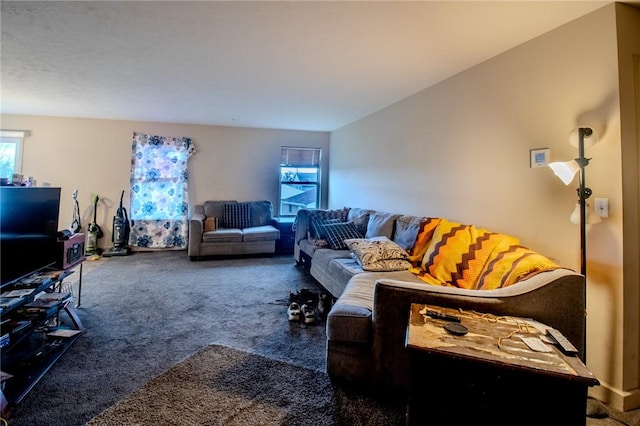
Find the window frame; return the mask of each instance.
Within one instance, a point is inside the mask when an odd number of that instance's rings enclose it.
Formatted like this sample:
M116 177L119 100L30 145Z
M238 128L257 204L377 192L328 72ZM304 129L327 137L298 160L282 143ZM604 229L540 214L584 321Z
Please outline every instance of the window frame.
M321 167L322 149L313 147L281 146L281 151L280 164L278 169L279 173L279 194L277 212L279 217L292 217L296 216L298 210L302 208L319 208L321 199L322 178L321 173ZM298 187L302 194L312 191L313 189L304 190L303 188L313 187L315 190L315 198L313 203L304 203L292 208L292 203L285 203L286 198L283 190L284 186L293 187ZM300 179L301 176L308 176L310 173L300 173L296 172L293 179L285 179L284 169L311 169L315 170L315 180L304 179ZM311 154L311 159L305 158L309 156L304 154ZM289 205L289 209L285 210L285 205ZM298 154L290 157L289 153Z
M12 143L16 145L15 153L14 157L13 174L22 174L23 152L24 139L30 135L30 131L18 130L0 130L0 143L12 144ZM13 179L13 176L8 176L8 182L11 183Z

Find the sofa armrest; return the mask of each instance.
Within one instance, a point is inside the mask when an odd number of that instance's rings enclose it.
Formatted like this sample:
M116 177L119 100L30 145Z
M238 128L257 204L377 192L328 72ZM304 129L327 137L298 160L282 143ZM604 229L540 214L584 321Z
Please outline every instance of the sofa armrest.
M302 240L307 238L308 234L309 226L308 219L311 209L299 209L296 215L296 218L294 222L295 230L295 243L298 244Z
M315 211L315 209L298 209L295 220L293 226L295 231L294 242L294 257L295 261L299 263L302 261L301 257L299 244L301 240L307 239L309 227L309 214L311 211Z
M200 245L202 241L202 237L204 229L204 224L205 218L204 213L196 210L196 212L194 212L189 220L189 235L188 252L188 256L195 257L200 255Z
M385 279L378 280L374 289L373 338L374 376L381 385L397 389L406 389L409 383L410 359L405 344L410 305L414 303L432 304L442 306L495 314L531 318L557 329L563 333L579 351L579 357L584 358L585 310L584 277L565 268L541 273L506 288L493 290L470 290Z

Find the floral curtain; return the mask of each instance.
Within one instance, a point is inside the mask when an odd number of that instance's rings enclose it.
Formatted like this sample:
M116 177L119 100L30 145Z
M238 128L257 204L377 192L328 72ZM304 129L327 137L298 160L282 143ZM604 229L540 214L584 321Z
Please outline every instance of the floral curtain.
M132 145L130 218L131 226L129 245L133 247L158 248L186 248L188 244L188 182L187 161L196 151L191 138L157 136L134 132Z

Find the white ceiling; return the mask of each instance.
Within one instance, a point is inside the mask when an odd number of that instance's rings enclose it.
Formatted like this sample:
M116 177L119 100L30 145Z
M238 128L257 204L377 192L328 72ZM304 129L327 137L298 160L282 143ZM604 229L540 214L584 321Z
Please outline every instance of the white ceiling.
M247 1L35 2L1 1L1 113L10 114L44 115L324 131L335 130L611 2L589 1L507 1L493 2L377 1L371 2L349 1Z

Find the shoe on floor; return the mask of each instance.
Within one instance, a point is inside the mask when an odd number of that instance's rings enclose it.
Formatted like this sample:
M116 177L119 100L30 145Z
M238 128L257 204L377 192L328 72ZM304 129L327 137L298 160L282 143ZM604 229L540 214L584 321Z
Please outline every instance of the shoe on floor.
M289 304L294 303L298 303L300 302L300 298L298 294L291 292L290 291L289 300Z
M330 311L332 303L331 297L326 293L322 293L319 295L318 308L318 312L323 316L325 316Z
M303 289L296 292L297 293L290 292L289 299L289 304L294 302L301 306L305 304L314 309L315 309L318 304L319 299L319 295L307 289Z
M301 313L303 317L304 321L305 324L309 324L314 323L316 319L315 314L315 312L313 308L305 304L301 306Z
M318 294L308 289L305 288L299 291L299 295L307 304L311 304L314 306L316 306L318 302L319 298Z
M300 306L295 302L293 302L289 304L287 311L289 321L299 321L301 312Z

